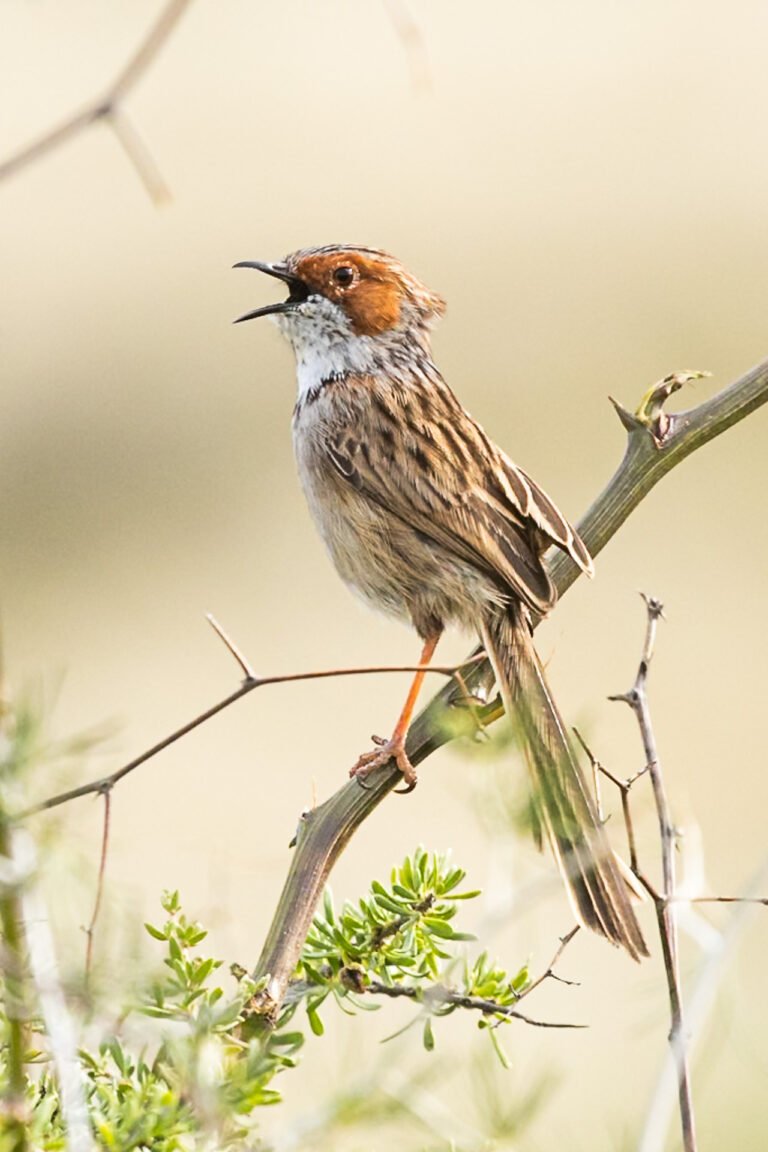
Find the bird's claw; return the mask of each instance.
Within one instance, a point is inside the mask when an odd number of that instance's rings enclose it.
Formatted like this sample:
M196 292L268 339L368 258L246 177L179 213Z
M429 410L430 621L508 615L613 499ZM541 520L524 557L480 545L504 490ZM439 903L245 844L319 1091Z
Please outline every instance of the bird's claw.
M373 737L374 742L378 745L377 750L362 754L356 763L350 770L349 775L359 781L364 788L362 781L375 770L394 760L404 779L405 787L394 790L400 794L407 794L415 789L417 782L417 774L407 755L403 741L389 740Z

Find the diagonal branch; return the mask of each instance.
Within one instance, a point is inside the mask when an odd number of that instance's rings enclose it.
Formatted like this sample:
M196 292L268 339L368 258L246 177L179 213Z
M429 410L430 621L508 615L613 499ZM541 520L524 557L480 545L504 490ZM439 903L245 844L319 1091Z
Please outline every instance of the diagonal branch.
M690 454L768 402L768 360L710 399L690 410L667 417L662 406L668 396L697 374L683 373L667 377L647 393L636 415L616 406L628 436L624 457L617 471L577 527L592 555L598 554L655 484ZM268 977L257 1007L270 1023L275 1020L330 871L354 833L399 781L400 773L392 763L369 775L364 791L353 779L302 820L291 865L254 975L258 979ZM450 739L475 731L476 720L462 703L455 681L440 690L415 720L409 734L407 752L414 767ZM576 565L562 552L551 559L550 572L561 596L579 575ZM487 660L471 666L464 676L468 691L481 695L489 691L494 680ZM498 718L503 711L498 700L480 711L486 723Z

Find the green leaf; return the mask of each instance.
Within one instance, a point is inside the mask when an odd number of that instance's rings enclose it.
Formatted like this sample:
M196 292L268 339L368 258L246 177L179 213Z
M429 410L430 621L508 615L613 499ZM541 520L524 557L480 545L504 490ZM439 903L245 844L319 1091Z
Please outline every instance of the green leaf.
M490 1027L487 1030L496 1054L502 1066L505 1070L509 1070L511 1066L509 1059L498 1037L498 1029Z
M314 1006L308 1005L306 1010L309 1024L314 1035L321 1036L324 1034L324 1025Z
M194 984L198 986L204 984L206 980L211 973L218 965L214 959L206 959L197 964L195 968L191 979Z
M295 1050L304 1045L304 1035L299 1031L279 1033L272 1036L270 1042L272 1047L288 1047Z
M402 904L398 903L385 893L376 895L375 900L378 905L399 916L403 915L406 911Z
M433 1051L435 1047L435 1042L431 1018L428 1017L425 1021L423 1031L423 1040L424 1048L429 1052Z
M471 934L457 932L443 919L433 916L424 916L422 923L428 932L442 938L457 941L468 941L473 940L476 938Z
M148 934L155 939L163 942L168 939L168 935L167 931L158 928L147 922L144 922L144 927Z
M460 883L465 878L465 871L459 868L453 868L443 879L441 887L441 894L448 893Z
M164 890L161 899L161 904L165 911L174 916L180 909L180 899L178 890Z

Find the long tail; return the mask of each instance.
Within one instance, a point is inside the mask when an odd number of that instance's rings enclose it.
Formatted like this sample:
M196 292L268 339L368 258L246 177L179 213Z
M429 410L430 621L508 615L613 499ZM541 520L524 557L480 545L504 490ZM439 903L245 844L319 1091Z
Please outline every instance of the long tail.
M598 817L589 791L567 737L565 727L551 694L533 643L528 620L522 608L513 606L488 618L482 625L482 637L508 715L519 724L532 780L534 813L553 850L578 919L585 926L627 950L634 960L649 955L629 898L627 886Z

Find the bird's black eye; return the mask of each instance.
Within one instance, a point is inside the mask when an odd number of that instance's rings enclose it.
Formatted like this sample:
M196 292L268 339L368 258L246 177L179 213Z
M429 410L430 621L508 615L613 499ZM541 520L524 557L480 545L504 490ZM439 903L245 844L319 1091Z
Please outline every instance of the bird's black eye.
M353 281L355 276L355 272L353 268L349 266L340 266L335 269L333 273L333 278L336 283L341 286L349 286Z

